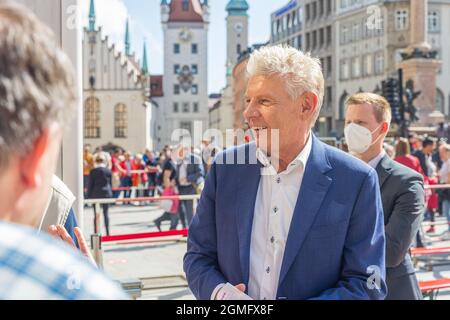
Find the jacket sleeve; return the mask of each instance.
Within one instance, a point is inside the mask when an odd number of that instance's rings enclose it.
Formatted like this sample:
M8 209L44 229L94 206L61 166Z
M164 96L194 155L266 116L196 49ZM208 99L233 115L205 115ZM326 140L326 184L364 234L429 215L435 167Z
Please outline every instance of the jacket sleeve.
M342 270L340 279L334 288L327 290L315 299L320 300L383 300L387 293L387 289L385 281L385 244L383 211L377 175L375 171L371 170L361 187L356 203L353 210L345 243L344 253L342 259Z
M423 181L422 177L418 176L414 176L409 178L401 183L401 191L398 192L389 222L386 226L386 267L389 268L397 267L404 259L411 245L411 244L419 229L425 206L424 200L425 196Z
M214 290L219 284L228 282L220 271L218 263L215 210L216 188L216 165L213 165L208 177L195 215L189 230L188 244L187 252L184 258L184 268L189 286L196 298L202 300L209 300Z

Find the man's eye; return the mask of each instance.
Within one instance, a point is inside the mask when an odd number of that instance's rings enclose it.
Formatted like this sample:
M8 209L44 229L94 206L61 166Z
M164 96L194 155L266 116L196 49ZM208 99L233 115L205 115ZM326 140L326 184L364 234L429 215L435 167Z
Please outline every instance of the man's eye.
M265 99L261 100L260 99L260 104L263 105L267 105L265 106L270 105L270 101Z

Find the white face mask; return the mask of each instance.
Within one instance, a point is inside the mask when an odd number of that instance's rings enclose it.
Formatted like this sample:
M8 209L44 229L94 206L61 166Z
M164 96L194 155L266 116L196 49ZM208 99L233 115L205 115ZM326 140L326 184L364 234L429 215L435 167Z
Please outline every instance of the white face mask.
M381 125L376 129L372 132L368 129L360 125L352 123L345 127L344 134L345 132L345 138L350 152L360 155L368 151L371 146L377 142L381 135L380 135L374 142L372 138L372 134L378 130L383 125Z

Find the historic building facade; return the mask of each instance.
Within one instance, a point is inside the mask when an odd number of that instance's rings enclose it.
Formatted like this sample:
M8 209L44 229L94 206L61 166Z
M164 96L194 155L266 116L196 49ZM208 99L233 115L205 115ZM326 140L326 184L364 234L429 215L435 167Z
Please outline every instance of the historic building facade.
M101 146L109 148L119 147L134 153L141 153L147 148L153 148L151 129L153 104L149 101L150 87L150 77L148 73L146 50L144 45L144 55L141 66L134 53L131 53L129 21L126 25L125 53L117 51L114 44L110 45L108 36L103 36L101 27L96 27L95 6L94 0L90 1L89 26L84 28L83 41L83 90L84 124L84 142L95 147Z

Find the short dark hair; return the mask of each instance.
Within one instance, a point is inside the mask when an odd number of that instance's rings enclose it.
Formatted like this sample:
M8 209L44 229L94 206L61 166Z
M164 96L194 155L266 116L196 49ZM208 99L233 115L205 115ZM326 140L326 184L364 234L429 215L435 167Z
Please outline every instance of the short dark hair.
M433 139L429 138L425 138L422 143L422 147L425 148L431 145L434 145L435 141Z

